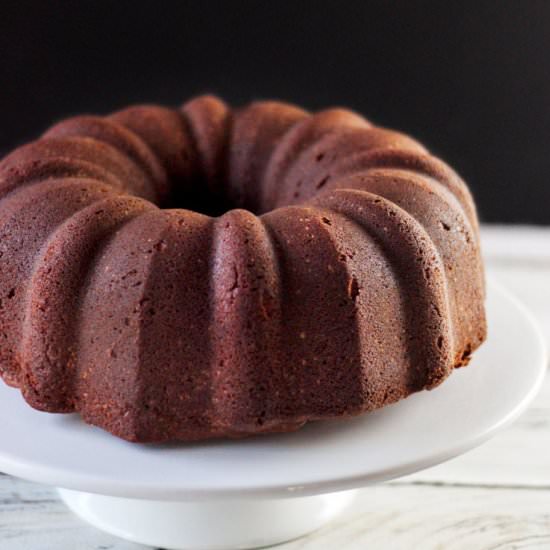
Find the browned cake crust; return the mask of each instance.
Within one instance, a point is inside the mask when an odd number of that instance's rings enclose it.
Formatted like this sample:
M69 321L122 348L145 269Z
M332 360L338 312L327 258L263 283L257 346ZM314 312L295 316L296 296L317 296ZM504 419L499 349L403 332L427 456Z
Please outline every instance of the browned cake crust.
M467 359L485 338L484 285L475 208L467 187L453 171L410 137L374 126L359 115L340 108L312 114L280 102L257 102L234 111L216 97L202 96L175 110L157 106L134 106L106 117L80 116L60 122L38 140L17 149L0 163L0 374L7 383L20 389L31 406L49 412L79 412L85 420L127 440L145 442L198 439L293 430L312 420L355 415L390 404L416 391L434 388Z

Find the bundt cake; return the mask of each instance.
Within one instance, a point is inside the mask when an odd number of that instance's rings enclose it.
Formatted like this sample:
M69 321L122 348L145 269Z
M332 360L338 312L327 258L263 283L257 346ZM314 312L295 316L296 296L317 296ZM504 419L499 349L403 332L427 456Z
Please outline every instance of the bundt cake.
M355 415L390 404L420 390L434 388L469 357L485 338L484 284L475 207L465 183L413 138L376 126L351 111L335 108L312 114L288 104L266 100L233 110L217 97L201 95L176 110L153 105L132 106L107 116L76 116L54 125L39 139L15 150L0 162L0 374L7 384L19 388L30 406L47 412L79 412L85 421L130 441L154 442L240 436L297 429L307 421Z

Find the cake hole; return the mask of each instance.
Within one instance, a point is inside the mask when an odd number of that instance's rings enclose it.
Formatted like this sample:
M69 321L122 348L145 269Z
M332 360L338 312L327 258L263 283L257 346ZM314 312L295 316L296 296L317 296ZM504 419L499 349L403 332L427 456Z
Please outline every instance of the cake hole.
M356 302L356 299L360 292L359 285L357 280L355 277L351 277L351 278L348 283L348 294L352 301Z
M159 252L165 250L167 247L167 245L165 241L163 240L161 240L156 243L155 242L154 249Z
M316 189L320 189L325 186L328 181L331 178L329 177L331 176L327 175L318 182L316 186Z
M262 196L261 170L254 169L263 167L250 167L241 174L235 173L231 174L227 164L228 159L219 159L215 174L205 174L199 166L198 159L190 158L190 165L198 164L193 175L173 177L168 183L168 193L157 202L157 206L164 209L183 209L192 211L212 217L219 217L232 210L237 209L247 210L255 215L265 214L274 208L293 204L309 197L313 193L324 187L331 178L330 173L323 177L319 174L319 179L313 178L308 174L299 175L296 180L288 181L285 185L288 195L288 200L278 204L266 204ZM328 151L319 151L313 158L318 162L332 160L332 154ZM307 186L307 193L302 193L301 189ZM235 180L242 177L244 181ZM230 174L231 181L227 180Z
M440 223L442 227L445 231L449 231L451 230L451 226L440 220Z
M462 354L461 359L463 361L467 360L470 356L472 352L471 346L469 343Z
M261 295L260 308L262 315L265 320L268 320L272 318L275 310L276 305L276 301L274 297L266 290L264 290Z
M190 181L172 181L170 186L171 192L159 206L168 209L184 209L189 210L212 217L218 217L231 210L237 208L248 208L244 197L236 197L232 200L225 196L223 186L220 182L208 182L203 178L196 177Z

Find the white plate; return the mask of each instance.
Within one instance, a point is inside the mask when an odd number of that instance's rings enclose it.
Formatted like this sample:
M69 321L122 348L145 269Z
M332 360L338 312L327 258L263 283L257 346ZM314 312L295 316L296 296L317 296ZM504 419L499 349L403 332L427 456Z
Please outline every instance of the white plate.
M433 391L416 394L397 404L352 420L314 423L295 433L257 437L245 440L157 446L130 444L83 424L76 415L54 415L37 412L26 405L17 391L0 384L0 470L29 480L92 493L143 499L172 500L191 500L256 497L266 498L295 495L312 495L353 488L411 473L451 458L481 443L517 416L536 394L545 373L545 353L542 339L530 316L510 295L495 285L489 284L487 304L490 332L488 341L475 354L471 365L454 373L443 385Z

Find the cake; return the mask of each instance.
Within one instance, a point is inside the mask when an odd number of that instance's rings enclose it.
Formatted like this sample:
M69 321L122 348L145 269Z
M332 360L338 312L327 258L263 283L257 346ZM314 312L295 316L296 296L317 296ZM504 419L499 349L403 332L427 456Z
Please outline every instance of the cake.
M217 97L200 96L175 109L152 105L131 106L108 116L77 116L55 124L38 140L17 148L0 162L0 374L6 383L20 389L25 400L37 410L59 413L79 412L84 421L129 441L142 442L186 441L296 430L309 421L354 416L395 402L421 390L436 388L455 368L463 366L486 336L483 269L480 256L476 210L468 188L456 173L417 141L401 133L375 126L349 109L333 108L313 114L285 102L261 101L233 110Z

